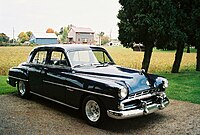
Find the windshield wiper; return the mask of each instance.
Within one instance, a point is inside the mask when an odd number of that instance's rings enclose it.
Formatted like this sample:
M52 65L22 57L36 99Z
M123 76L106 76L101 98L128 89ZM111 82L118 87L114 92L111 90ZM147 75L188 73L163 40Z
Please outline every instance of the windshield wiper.
M106 66L114 64L113 62L104 62L103 65Z
M84 64L77 64L73 66L75 68L84 66Z
M77 64L73 66L74 68L86 66L92 66L93 64L88 63L86 64Z
M106 67L106 66L114 64L113 62L103 62L105 63L93 64L97 66L95 67Z

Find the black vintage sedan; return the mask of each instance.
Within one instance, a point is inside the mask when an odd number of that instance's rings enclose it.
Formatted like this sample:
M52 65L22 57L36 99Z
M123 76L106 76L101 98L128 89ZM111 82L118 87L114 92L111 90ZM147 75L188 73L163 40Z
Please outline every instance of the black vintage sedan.
M33 94L75 109L79 109L82 111L83 115L89 124L95 126L99 125L104 120L106 116L116 119L124 119L149 114L165 108L170 103L166 95L165 91L168 86L168 82L165 78L155 75L146 73L144 70L138 70L126 68L116 65L113 60L105 49L99 46L81 45L72 45L51 45L39 46L33 49L28 58L27 62L25 62L16 67L10 69L7 81L11 86L17 86L19 95L24 98L28 98L30 94Z

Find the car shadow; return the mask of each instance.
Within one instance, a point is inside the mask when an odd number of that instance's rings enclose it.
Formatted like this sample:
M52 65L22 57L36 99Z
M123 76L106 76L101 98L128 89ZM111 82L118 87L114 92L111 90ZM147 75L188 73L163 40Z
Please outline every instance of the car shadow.
M129 133L135 130L136 131L141 131L145 129L148 129L154 125L158 124L159 123L165 119L166 119L166 116L159 113L152 113L154 114L144 115L146 116L137 117L129 119L119 120L108 118L106 122L105 123L102 127L100 127L101 129L116 133Z
M13 96L15 96L22 99L22 100L26 100L30 102L30 101L40 105L42 105L49 108L49 109L53 109L53 111L57 111L62 113L62 114L71 116L72 117L81 119L80 112L79 110L76 110L65 106L60 104L46 99L32 94L28 99L23 99L16 93L14 93Z
M167 116L162 113L159 113L158 112L144 116L129 119L121 120L117 120L109 118L106 118L106 119L98 129L104 130L107 131L114 133L129 133L135 130L135 131L139 131L144 129L147 128L152 127L152 124L155 125L162 121L166 119L168 119ZM57 111L61 113L66 117L72 117L78 122L82 124L87 124L85 120L83 118L81 114L80 110L75 110L65 106L43 98L33 95L31 95L31 98L27 100L36 103L42 105L51 109L53 109L53 111ZM18 94L13 94L13 96L15 96L19 98ZM92 126L88 128L97 128ZM28 99L23 99L26 100Z

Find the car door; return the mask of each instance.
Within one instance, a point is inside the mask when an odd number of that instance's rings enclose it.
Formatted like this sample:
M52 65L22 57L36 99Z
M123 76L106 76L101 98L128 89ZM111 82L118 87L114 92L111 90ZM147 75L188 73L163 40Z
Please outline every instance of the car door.
M44 83L43 87L44 91L44 92L46 96L61 102L66 102L66 90L67 88L65 87L66 83L66 79L65 75L66 72L70 72L70 70L69 63L65 54L64 51L54 50L50 53L50 57L48 62L47 65L44 70L45 73L43 81Z
M35 52L29 63L29 67L28 71L29 77L29 82L31 91L36 93L44 95L42 94L44 94L43 87L43 75L42 73L45 66L46 61L47 59L47 55L48 51L46 50L39 50Z

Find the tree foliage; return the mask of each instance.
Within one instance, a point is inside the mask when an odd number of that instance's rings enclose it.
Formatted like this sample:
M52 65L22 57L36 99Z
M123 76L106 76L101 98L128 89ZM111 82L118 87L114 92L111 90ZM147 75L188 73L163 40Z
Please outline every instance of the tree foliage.
M193 1L189 0L183 0L185 1L179 0L172 0L174 5L175 5L177 10L176 23L178 29L184 34L184 38L182 40L178 40L177 43L177 49L175 57L175 60L173 65L172 70L173 73L177 73L179 70L180 65L181 63L184 47L185 44L193 46L196 46L198 49L199 39L198 34L200 29L199 28L199 22L198 21L200 17L200 1L196 0ZM195 68L200 70L200 65L198 64L199 52L197 48L197 68ZM199 62L200 63L200 61Z
M110 39L108 36L105 35L101 37L101 45L105 45L105 44L109 43Z
M139 43L143 43L145 47L144 60L143 58L142 67L143 68L147 71L149 66L150 61L153 47L157 45L159 46L164 45L166 45L178 38L178 36L180 33L176 27L175 17L176 15L176 10L171 1L172 0L153 0L155 1L149 0L119 0L119 2L122 6L121 10L119 12L118 17L120 20L119 24L118 22L119 30L119 39L125 47L132 47L133 43L134 42Z
M195 43L197 50L197 58L196 62L197 60L196 64L197 62L196 67L196 71L200 71L200 2L199 0L195 0L192 2L194 2L193 6L192 15L193 24L192 27L193 25L193 30L195 34Z
M26 33L29 38L29 41L33 33L31 31L27 31Z
M52 28L48 28L46 31L46 33L54 33L54 30Z
M68 27L63 27L60 29L60 33L59 31L61 43L67 43L68 41L68 35L70 28L70 26L66 26Z
M9 37L4 33L0 33L0 43L7 43L9 41Z
M29 38L27 34L25 33L27 32L21 32L18 36L18 40L20 43L24 43L24 42L29 40Z
M199 27L200 23L200 1L198 0L190 1L192 0L152 0L119 0L119 2L122 6L117 17L121 20L118 24L119 28L119 39L125 47L132 47L133 42L139 43L143 43L145 47L144 60L143 58L142 67L146 70L148 70L152 52L152 48L155 46L159 48L170 48L172 49L177 48L175 56L175 60L172 68L172 72L178 73L181 62L185 45L185 44L194 46L196 44L197 52L197 67L196 69L200 70L200 38L200 31Z
M188 4L189 0L181 1L183 0L172 0L172 1L176 8L176 14L177 14L175 18L176 20L176 27L180 30L182 35L179 36L183 38L179 38L176 40L177 46L177 50L175 55L175 59L173 64L172 71L170 72L175 73L177 73L179 70L182 59L184 48L184 46L186 42L188 39L187 32L188 28L189 27L185 25L187 24L189 20L189 16L188 15L190 12L190 8L187 8L186 3Z
M20 32L20 34L18 36L18 40L20 43L24 43L25 41L29 41L32 35L32 32L30 31L26 31L28 32Z

